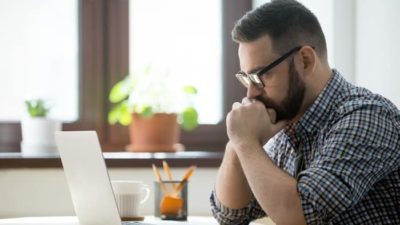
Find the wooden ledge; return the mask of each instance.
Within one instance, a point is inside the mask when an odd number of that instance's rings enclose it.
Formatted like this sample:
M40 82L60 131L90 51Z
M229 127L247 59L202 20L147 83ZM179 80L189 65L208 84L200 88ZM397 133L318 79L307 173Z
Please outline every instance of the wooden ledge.
M166 160L171 167L187 167L191 165L195 165L199 167L218 167L222 160L223 152L193 151L183 151L185 152L167 153L142 153L120 152L107 152L103 154L108 168L132 168L149 167L154 163L161 165L162 161ZM26 155L19 153L0 153L0 169L25 168L62 168L61 160L58 154L48 154Z

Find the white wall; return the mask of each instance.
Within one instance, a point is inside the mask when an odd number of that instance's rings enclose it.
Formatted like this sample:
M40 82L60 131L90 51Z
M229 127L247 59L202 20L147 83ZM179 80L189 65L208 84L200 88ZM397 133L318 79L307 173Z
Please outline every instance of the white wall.
M357 0L357 19L356 34L357 38L356 47L356 75L355 80L358 85L366 87L373 91L381 94L388 98L400 108L400 75L399 70L400 60L400 1L396 0L385 0L381 1L367 0Z
M62 169L11 169L9 170L0 170L0 218L28 216L53 216L74 215L73 207L65 177ZM208 216L211 215L209 199L210 192L213 188L217 170L216 168L197 168L189 183L189 211L190 215ZM142 211L144 215L153 215L154 209L153 186L154 176L151 168L139 168L137 169L112 169L109 171L111 179L118 179L123 180L134 179L138 179L150 185L151 191L149 200L145 203ZM172 169L173 175L180 177L184 174L184 169Z
M356 17L355 13L356 11L356 7L355 0L335 0L333 7L333 26L332 28L333 32L333 36L331 40L333 42L334 54L333 52L334 63L330 63L331 67L337 68L348 81L354 83L355 79L355 43L356 33L355 35Z

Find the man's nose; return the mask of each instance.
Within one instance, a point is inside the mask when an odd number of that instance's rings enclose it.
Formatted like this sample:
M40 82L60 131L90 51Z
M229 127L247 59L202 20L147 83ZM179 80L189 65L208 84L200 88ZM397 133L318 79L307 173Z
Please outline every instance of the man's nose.
M250 98L255 98L260 95L261 95L263 90L260 86L254 85L256 84L251 83L247 89L247 96L245 97Z

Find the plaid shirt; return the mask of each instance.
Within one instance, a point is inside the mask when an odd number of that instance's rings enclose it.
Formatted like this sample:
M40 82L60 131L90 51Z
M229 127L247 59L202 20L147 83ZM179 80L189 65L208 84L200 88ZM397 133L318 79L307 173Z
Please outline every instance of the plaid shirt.
M275 164L296 178L298 182L297 186L307 224L341 224L345 225L356 224L400 224L400 112L390 101L363 88L357 87L345 81L338 71L334 70L332 78L313 104L298 122L290 125L273 137L264 148L267 154ZM252 220L266 215L255 199L246 207L242 209L230 209L220 204L214 190L211 195L212 212L217 220L222 224L247 224Z

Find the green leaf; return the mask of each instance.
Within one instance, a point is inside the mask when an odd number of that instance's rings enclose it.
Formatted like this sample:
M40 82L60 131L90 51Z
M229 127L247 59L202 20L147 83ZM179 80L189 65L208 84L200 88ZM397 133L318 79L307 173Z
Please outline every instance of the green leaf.
M182 128L186 130L192 130L198 126L198 113L194 107L187 107L180 115L180 120Z
M120 115L120 110L117 108L120 106L116 106L111 109L111 110L108 114L108 122L113 125L117 123L119 119Z
M45 101L41 99L32 99L34 100L29 100L25 101L25 104L28 112L31 117L46 117L47 114L49 110L45 105Z
M119 123L122 125L127 126L132 122L132 118L131 113L124 111L121 115L119 119Z
M183 89L184 93L188 94L193 95L197 94L197 89L193 86L185 86Z
M108 117L108 122L111 124L119 123L122 125L126 126L130 124L132 119L131 118L131 113L128 102L126 101L124 101L117 105L109 112Z
M133 82L129 76L126 77L126 78L121 81L117 82L112 88L109 95L109 101L113 103L117 103L127 98L129 95L133 86Z

